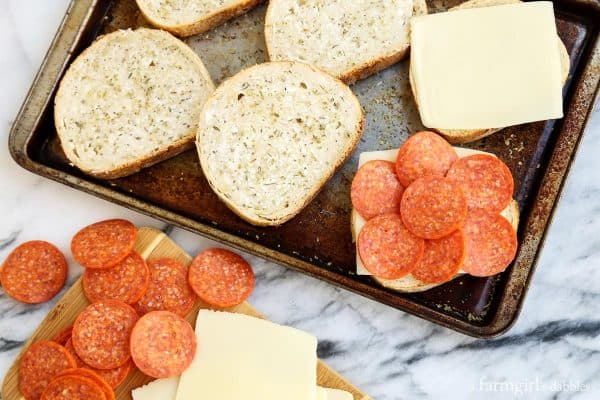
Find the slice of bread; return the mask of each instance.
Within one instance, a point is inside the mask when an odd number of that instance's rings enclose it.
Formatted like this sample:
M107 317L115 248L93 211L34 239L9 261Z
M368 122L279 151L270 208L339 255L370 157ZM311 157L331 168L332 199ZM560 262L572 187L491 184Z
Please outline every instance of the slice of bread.
M409 293L425 291L442 284L431 284L420 281L410 274L402 278L394 280L389 280L383 279L373 276L373 278L383 286L397 291ZM365 163L372 160L383 160L395 162L397 157L398 149L361 153L359 160L359 167ZM511 224L517 232L519 221L519 211L517 202L513 199L506 208L501 213ZM366 222L354 208L351 213L351 229L353 242L356 242L359 233ZM478 150L455 147L456 152L460 158L475 154L494 154L483 152ZM371 275L365 268L356 249L357 275ZM464 274L463 270L458 272L457 276Z
M54 119L59 139L65 154L71 163L86 173L104 179L121 177L134 173L143 168L173 156L193 146L201 107L207 97L215 88L206 69L196 54L182 42L166 32L152 29L116 31L101 37L80 55L70 66L61 82L55 98Z
M247 12L265 0L136 0L139 8L144 16L152 25L170 32L178 36L185 37L205 32L229 20Z
M350 84L378 72L402 59L407 53L410 45L409 34L409 22L412 15L427 14L427 7L424 0L287 0L270 0L265 21L265 38L270 60L294 60L312 64Z
M312 66L296 62L269 62L245 69L222 83L206 102L201 113L197 141L200 164L209 183L218 196L240 217L255 225L279 225L290 219L312 200L320 189L351 153L361 137L364 121L362 108L351 90L340 81Z
M472 130L460 129L445 129L428 127L437 132L450 142L455 144L466 143L474 141L490 135L499 131L505 127L489 129L476 129ZM470 0L450 9L450 11L455 10L501 5L519 3L521 0ZM569 55L565 46L561 39L557 37L561 61L562 79L564 84L568 77L570 69L570 60ZM413 97L418 108L419 101L412 75L409 70L409 79Z

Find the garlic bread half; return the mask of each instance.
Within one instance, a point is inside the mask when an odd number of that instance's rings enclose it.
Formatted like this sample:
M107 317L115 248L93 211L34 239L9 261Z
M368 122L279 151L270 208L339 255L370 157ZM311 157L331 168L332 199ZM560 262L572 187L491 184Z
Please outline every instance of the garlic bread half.
M270 61L293 60L312 64L350 84L374 74L404 58L410 45L409 30L411 16L427 14L427 7L424 0L275 0L270 0L265 22L265 37Z
M350 89L340 81L310 65L296 62L269 62L245 69L222 83L209 98L202 109L197 139L197 146L201 167L211 187L227 206L245 220L256 225L279 225L289 220L314 198L321 188L351 153L361 137L364 123L363 111L357 99Z
M116 31L101 37L80 55L70 66L61 82L55 98L54 120L60 142L66 156L72 164L87 174L104 179L122 177L136 172L143 168L173 156L193 146L201 107L208 96L214 89L214 85L200 58L185 44L167 32L151 29Z
M245 13L265 0L136 0L139 8L144 16L152 25L170 32L178 36L185 37L205 32L229 20Z

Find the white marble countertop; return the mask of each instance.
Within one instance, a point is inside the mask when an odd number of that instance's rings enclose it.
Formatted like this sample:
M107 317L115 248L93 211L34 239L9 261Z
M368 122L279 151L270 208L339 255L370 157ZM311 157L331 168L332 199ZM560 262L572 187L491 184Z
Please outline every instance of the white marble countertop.
M271 319L303 329L316 335L321 343L320 356L376 400L429 398L464 399L491 398L600 399L600 218L600 171L597 154L600 150L600 113L597 106L572 169L521 315L514 327L502 337L487 341L470 338L257 258L250 258L258 276L256 289L250 301ZM161 222L32 174L22 169L11 159L6 145L9 129L67 6L68 0L5 0L0 3L0 168L0 261L20 242L33 239L51 240L70 257L68 246L71 236L83 225L108 217L128 218L138 224L163 227ZM55 302L32 306L18 304L2 293L0 297L0 378L4 375L23 344ZM176 229L171 236L192 254L212 244L208 239ZM82 272L71 263L69 283Z

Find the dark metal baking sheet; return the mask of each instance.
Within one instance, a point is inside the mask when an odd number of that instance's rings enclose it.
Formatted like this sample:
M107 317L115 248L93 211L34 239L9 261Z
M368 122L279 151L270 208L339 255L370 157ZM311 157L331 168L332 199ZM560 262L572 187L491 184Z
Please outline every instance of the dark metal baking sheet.
M100 34L119 29L146 25L133 0L74 0L69 9L11 132L9 145L13 156L20 165L38 174L283 264L338 285L372 299L472 336L489 337L505 332L516 319L535 267L535 262L562 185L593 105L598 86L600 59L598 32L600 25L600 6L595 0L564 0L555 3L558 32L568 49L571 61L571 72L565 88L565 117L561 120L535 123L511 127L468 146L495 153L507 163L514 174L517 199L522 216L519 231L520 246L516 260L508 270L498 276L485 279L464 276L432 290L417 294L400 294L379 286L371 277L355 275L355 252L351 240L349 220L349 186L357 167L358 154L363 151L398 147L412 132L422 129L407 81L408 62L404 61L352 86L366 112L366 130L356 151L309 206L288 223L276 228L260 228L249 225L235 216L212 192L202 174L194 151L187 152L126 178L102 181L85 176L67 163L58 143L52 119L54 94L57 84L69 63ZM265 5L208 33L186 39L188 43L202 58L217 83L244 67L266 60L262 29ZM438 12L461 2L455 0L429 2L430 10Z

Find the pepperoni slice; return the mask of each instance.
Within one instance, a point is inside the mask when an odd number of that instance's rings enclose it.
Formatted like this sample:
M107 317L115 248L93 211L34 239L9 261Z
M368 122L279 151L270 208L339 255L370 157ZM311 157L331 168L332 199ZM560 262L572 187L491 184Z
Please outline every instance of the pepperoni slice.
M130 359L129 347L130 333L139 317L132 307L122 302L107 300L88 305L78 316L73 327L72 340L74 348L84 363L97 369L111 369L122 365Z
M106 400L115 400L115 396L113 391L111 387L100 375L93 371L89 369L85 368L74 368L72 369L64 370L57 376L79 376L90 379L99 386L102 391L104 395Z
M402 146L399 150L395 167L400 183L406 187L411 184L414 180L430 175L444 176L451 166L458 158L456 151L448 142L438 135L429 131L422 131L411 136Z
M68 326L56 334L52 339L52 341L64 346L70 338L71 336L72 330L72 326Z
M145 374L155 378L166 378L180 375L191 363L196 351L196 336L190 324L180 316L168 311L152 311L139 319L132 332L131 339L131 355L136 366Z
M444 177L432 176L416 179L405 191L401 202L400 211L403 222L410 231L417 236L427 239L438 239L448 235L460 227L466 216L467 208L465 197L458 186Z
M189 267L188 278L191 287L201 300L211 305L222 308L231 307L240 304L248 298L254 287L255 278L251 267L242 257L228 250L217 248L210 248L198 254Z
M85 367L86 365L77 354L73 346L71 337L67 341L64 346L65 348L73 358L75 360L77 369L78 368Z
M361 216L367 220L379 215L397 212L404 189L397 177L394 168L394 164L390 162L381 160L374 160L366 163L358 170L352 182L351 191L351 200L354 207Z
M139 315L143 315L151 311L165 310L173 312L181 316L185 316L190 312L194 305L197 297L191 288L187 279L187 268L181 263L173 259L167 258L149 260L147 263L150 273L150 282L148 288L143 296L138 302L133 305Z
M138 253L132 251L126 258L115 266L109 269L86 269L83 275L83 287L86 297L92 302L103 300L115 300L124 302L130 304L137 302L144 294L148 288L150 277L150 273L145 261L141 257Z
M91 368L107 382L113 389L117 387L124 381L131 371L134 363L129 359L126 363L118 367L110 369L94 369L88 366L87 368Z
M77 354L70 339L69 339L65 345L65 349L72 355L76 362L76 366L79 368L85 368L90 370L102 377L109 385L113 389L123 382L130 372L132 367L132 363L130 359L124 364L118 367L110 369L99 369L86 365Z
M386 279L398 279L410 273L423 256L424 246L424 240L412 234L404 225L398 214L386 214L374 218L368 221L361 230L358 237L358 250L360 258L368 271L379 278Z
M75 399L80 400L107 400L102 390L97 383L87 377L72 375L57 377L46 387L41 396L41 400L71 400Z
M32 344L23 355L20 362L18 374L19 378L19 389L24 398L28 400L38 400L40 396L49 383L54 378L62 371L76 366L75 361L63 346L51 341L41 341Z
M512 175L508 167L499 158L486 154L477 154L462 158L455 162L447 173L447 178L459 185L465 195L469 209L474 209L485 210L492 212L500 212L507 206L512 199L514 188L514 183Z
M3 288L9 296L18 301L31 304L43 303L54 297L63 288L67 275L67 265L64 255L53 245L44 241L29 241L20 245L11 252L2 266L0 277Z
M95 223L84 228L75 234L71 242L71 249L74 259L85 268L98 269L111 268L126 258L133 249L136 240L137 232L135 225L128 221L121 219L113 219Z
M422 259L411 273L417 279L426 283L438 284L446 282L454 278L460 269L464 261L466 253L466 244L464 235L460 229L442 239L428 240L425 241L424 255Z
M511 224L503 217L499 214L476 210L470 211L463 227L463 231L465 235L467 251L465 261L462 267L464 271L474 276L482 277L491 276L504 271L510 264L515 257L518 245L516 233Z

